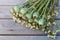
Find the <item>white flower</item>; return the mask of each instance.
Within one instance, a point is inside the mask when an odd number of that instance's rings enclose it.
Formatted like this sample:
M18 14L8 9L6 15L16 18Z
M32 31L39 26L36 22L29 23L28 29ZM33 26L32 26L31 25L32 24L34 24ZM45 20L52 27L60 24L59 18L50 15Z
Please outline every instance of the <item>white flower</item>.
M14 13L14 9L12 7L10 10L11 13Z
M36 13L33 13L33 17L36 17L37 18L39 13L38 12L34 12Z
M16 5L14 8L15 12L18 12L18 7Z
M40 25L44 25L44 19L43 18L41 19L35 19L34 21Z
M19 11L23 14L24 14L29 10L27 8L23 8Z
M44 19L43 18L39 20L38 23L39 25L43 25L44 23Z
M26 14L26 16L29 20L31 18L32 14Z
M20 6L14 6L14 8L15 12L19 12L20 8L23 8Z

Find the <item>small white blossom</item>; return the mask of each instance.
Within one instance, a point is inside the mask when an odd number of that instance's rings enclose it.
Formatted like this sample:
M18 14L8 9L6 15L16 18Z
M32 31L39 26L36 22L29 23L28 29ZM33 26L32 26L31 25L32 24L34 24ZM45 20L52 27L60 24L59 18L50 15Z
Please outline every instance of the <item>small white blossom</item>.
M44 19L40 19L38 22L39 25L43 25L44 23Z
M23 8L19 11L23 14L25 14L27 12L27 8Z
M31 14L26 14L26 16L29 20L31 18Z
M37 12L36 11L33 15L33 17L36 17L37 18L39 13Z
M16 5L14 8L15 12L18 12L18 7Z

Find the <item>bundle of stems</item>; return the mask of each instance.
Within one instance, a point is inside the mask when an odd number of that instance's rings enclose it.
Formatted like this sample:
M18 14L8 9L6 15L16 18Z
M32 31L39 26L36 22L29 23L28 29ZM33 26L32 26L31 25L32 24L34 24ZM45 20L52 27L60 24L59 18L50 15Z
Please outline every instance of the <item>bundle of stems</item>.
M12 8L11 8L10 12L12 13L14 21L18 23L25 24L26 24L26 26L31 28L32 29L39 29L43 31L48 34L49 37L55 37L56 34L54 30L53 32L51 28L53 27L50 27L56 24L55 21L55 19L51 19L52 17L56 17L56 13L57 14L55 9L54 8L56 4L57 4L55 0L29 0L22 5L24 6L16 6Z

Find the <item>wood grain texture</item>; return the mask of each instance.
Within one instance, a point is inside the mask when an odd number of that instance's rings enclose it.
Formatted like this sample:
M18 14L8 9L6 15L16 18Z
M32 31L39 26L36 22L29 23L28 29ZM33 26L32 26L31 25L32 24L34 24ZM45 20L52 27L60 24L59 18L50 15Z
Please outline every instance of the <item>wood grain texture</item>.
M10 12L10 8L15 6L0 6L0 18L12 18L12 16Z
M0 40L54 40L45 36L0 36ZM56 39L56 40L60 39L59 37L57 38Z
M39 30L32 30L28 28L27 29L24 24L23 26L20 24L16 23L12 20L12 16L9 10L10 10L10 8L15 6L17 4L22 5L23 4L25 0L0 0L0 34L32 34L30 35L35 34L43 34L45 33ZM60 18L60 12L59 10L59 16L58 14L57 18ZM58 22L60 21L58 21L57 24L60 24ZM11 17L11 21L10 19Z
M58 0L58 10L59 8L57 18L60 18L60 0Z
M16 23L12 20L5 19L7 20L0 20L0 34L32 34L30 35L34 34L38 34L43 35L45 33L40 30L33 30L25 27L27 26ZM56 20L56 24L59 26L59 30L60 28L59 24L60 26L60 20ZM57 26L54 26L55 29Z
M18 4L22 5L26 0L0 0L0 5L14 5Z
M0 34L43 34L45 33L39 30L33 30L25 27L25 25L18 24L16 23L12 20L0 20Z
M11 16L9 9L10 11L10 8L15 6L17 4L22 5L23 4L25 0L0 0L0 34L45 34L41 31L39 30L32 30L28 28L26 28L23 24L23 26L20 24L15 23L14 21L9 19L10 18L12 18L12 14ZM5 21L5 19L6 19L6 20Z
M46 36L0 36L0 40L55 40L50 38L49 38ZM54 39L57 40L59 40L60 38L60 36L58 36Z
M44 35L44 32L41 31L41 30L33 30L25 27L25 25L21 25L21 24L16 23L12 20L12 16L11 13L9 11L11 7L14 7L15 5L19 4L19 5L22 5L24 3L25 0L0 0L0 40L53 40L53 39L47 38L47 36L42 36L42 35ZM56 21L56 24L58 24L60 30L60 20L58 20ZM35 34L35 35L41 35L41 36L28 36L26 35L24 36L24 34L33 35ZM59 8L59 13L58 15L57 18L60 18L60 8ZM59 40L60 38L59 36L57 36L56 40ZM60 6L60 0L59 0L59 6ZM57 26L54 26L54 27L57 27ZM58 35L60 35L60 33ZM19 33L20 35L18 35ZM13 35L15 35L14 37ZM3 35L3 34L5 34ZM9 34L11 34L9 35ZM12 35L10 36L10 35ZM8 34L8 35L7 34ZM5 35L5 36L4 36ZM9 36L8 36L9 35ZM17 36L18 35L18 36Z
M58 13L58 14L56 18L60 18L60 7Z

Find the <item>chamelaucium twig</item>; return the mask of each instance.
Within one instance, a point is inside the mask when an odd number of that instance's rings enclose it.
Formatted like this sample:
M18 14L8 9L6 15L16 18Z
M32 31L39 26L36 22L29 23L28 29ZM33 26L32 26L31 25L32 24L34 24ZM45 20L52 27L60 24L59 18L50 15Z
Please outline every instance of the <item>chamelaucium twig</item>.
M48 36L55 36L54 32L51 31L51 29L52 27L49 27L49 26L52 26L54 22L55 23L56 18L53 18L56 17L54 15L56 15L55 12L54 12L55 10L54 10L54 7L56 5L56 1L55 0L37 0L33 2L33 1L29 0L27 2L25 2L25 4L24 3L22 7L16 7L11 9L11 12L14 18L15 21L22 24L24 24L25 23L27 26L30 26L30 28L33 28L33 29L39 29L43 31L48 34ZM54 15L53 14L54 14Z
M40 4L41 0L38 0L38 1L34 3L35 4L30 7L30 8L34 9L34 7L37 11L36 7L39 7L36 5L40 5L39 2Z
M47 11L45 11L48 7L47 8L48 4L49 6L50 0L46 3L46 6L44 7L40 16L43 16L41 15Z

